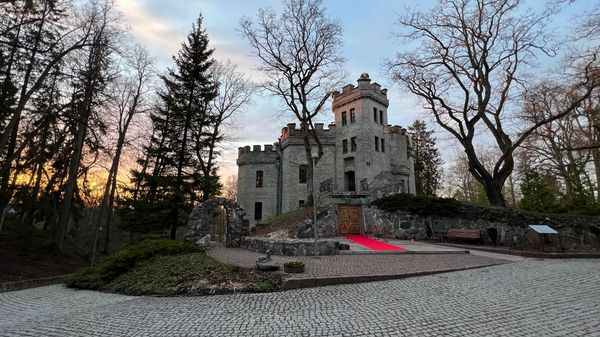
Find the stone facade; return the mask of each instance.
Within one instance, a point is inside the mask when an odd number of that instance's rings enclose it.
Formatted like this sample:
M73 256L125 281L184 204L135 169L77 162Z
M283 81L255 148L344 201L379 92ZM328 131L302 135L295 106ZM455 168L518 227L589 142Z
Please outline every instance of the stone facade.
M332 94L333 101L332 108L334 122L325 129L323 124L315 124L315 128L323 147L323 155L318 161L315 168L315 197L320 207L327 207L333 204L334 214L336 205L340 204L340 200L332 199L331 195L340 192L360 192L364 194L415 193L414 175L409 138L405 128L388 125L388 106L387 89L382 89L378 83L372 83L366 72L358 80L358 86L349 84ZM264 149L259 145L240 147L238 155L238 201L247 211L251 226L262 220L302 207L307 198L307 184L301 177L302 166L311 164L306 158L302 125L299 130L293 122L283 128L278 142L273 145L265 145Z

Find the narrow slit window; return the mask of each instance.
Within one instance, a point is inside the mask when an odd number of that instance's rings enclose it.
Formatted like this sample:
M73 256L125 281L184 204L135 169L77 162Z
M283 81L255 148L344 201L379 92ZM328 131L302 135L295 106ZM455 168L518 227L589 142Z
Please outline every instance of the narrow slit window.
M384 125L384 121L383 112L382 110L379 110L380 123L383 125Z
M357 146L356 137L351 137L351 145L350 150L351 152L355 152L357 150Z
M307 179L307 174L308 166L306 165L300 165L299 168L299 183L306 183Z
M375 136L375 151L377 151L378 153L379 149L379 137Z
M381 142L381 152L385 152L385 141L382 137Z
M375 123L378 123L377 110L377 108L373 108L373 116Z
M342 117L342 126L347 125L347 114L344 110L344 113L343 111L341 115Z
M343 153L347 153L348 151L348 142L345 138L342 142L342 147Z
M263 171L256 171L256 187L258 188L262 188L263 186Z
M355 109L351 108L353 109L350 109L350 121L351 123L355 123L356 119L356 116Z

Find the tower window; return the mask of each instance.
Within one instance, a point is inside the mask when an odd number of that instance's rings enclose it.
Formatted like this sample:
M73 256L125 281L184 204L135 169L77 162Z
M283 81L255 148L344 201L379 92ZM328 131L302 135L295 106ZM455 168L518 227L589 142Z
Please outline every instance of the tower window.
M355 152L357 148L356 137L351 137L351 149L350 147L351 152Z
M383 126L384 124L383 111L381 110L379 110L380 122Z
M262 188L263 186L263 171L256 171L256 187L258 188Z
M375 151L377 151L378 153L379 149L379 137L375 136Z
M355 110L353 107L351 110L350 108L350 119L351 123L355 123L356 119L356 115Z
M306 165L300 165L299 168L299 183L306 183L307 179L307 174L308 166Z
M385 152L385 141L382 137L381 142L381 152Z
M342 126L347 125L347 114L344 110L344 113L343 111L341 115L342 117Z
M377 108L373 108L373 117L375 122L377 123L378 121L377 112Z
M342 142L342 147L343 153L347 153L348 151L348 142L345 138Z
M261 220L262 218L262 203L260 202L255 202L254 209L254 219L257 220Z

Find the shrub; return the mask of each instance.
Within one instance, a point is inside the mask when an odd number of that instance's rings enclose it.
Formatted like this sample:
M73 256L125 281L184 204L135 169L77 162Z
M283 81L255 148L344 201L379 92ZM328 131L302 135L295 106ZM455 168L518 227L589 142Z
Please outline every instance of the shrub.
M404 211L424 216L451 216L456 215L462 205L457 200L450 198L440 198L428 196L421 196L399 193L379 199L373 202L375 206L383 210L392 212L395 211Z
M188 253L184 254L165 256L156 256L139 264L133 269L121 275L107 285L106 289L113 291L130 295L143 295L147 294L166 295L185 293L194 287L195 283L205 280L211 283L218 283L223 282L232 277L233 271L231 266L221 263L215 260L203 253Z
M180 242L172 240L147 240L138 244L132 245L125 248L107 259L100 265L94 268L86 268L79 271L68 283L69 286L90 289L98 289L110 282L120 275L128 271L141 262L149 259L155 256L168 255L172 255L195 252L201 252L202 249L189 242Z
M102 288L104 284L100 273L98 269L94 268L87 267L80 270L71 278L65 283L68 287L94 290L98 290Z

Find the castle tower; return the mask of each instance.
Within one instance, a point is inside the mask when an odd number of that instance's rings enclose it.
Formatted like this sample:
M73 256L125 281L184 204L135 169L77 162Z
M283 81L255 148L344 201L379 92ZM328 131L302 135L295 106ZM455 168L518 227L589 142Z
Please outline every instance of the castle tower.
M336 138L336 168L337 176L336 185L338 191L361 191L368 190L368 184L381 172L390 170L389 141L389 131L387 111L389 104L387 96L387 89L382 89L378 83L371 83L368 73L363 73L358 80L358 86L350 84L343 87L341 92L337 91L333 93L333 112L337 129Z

